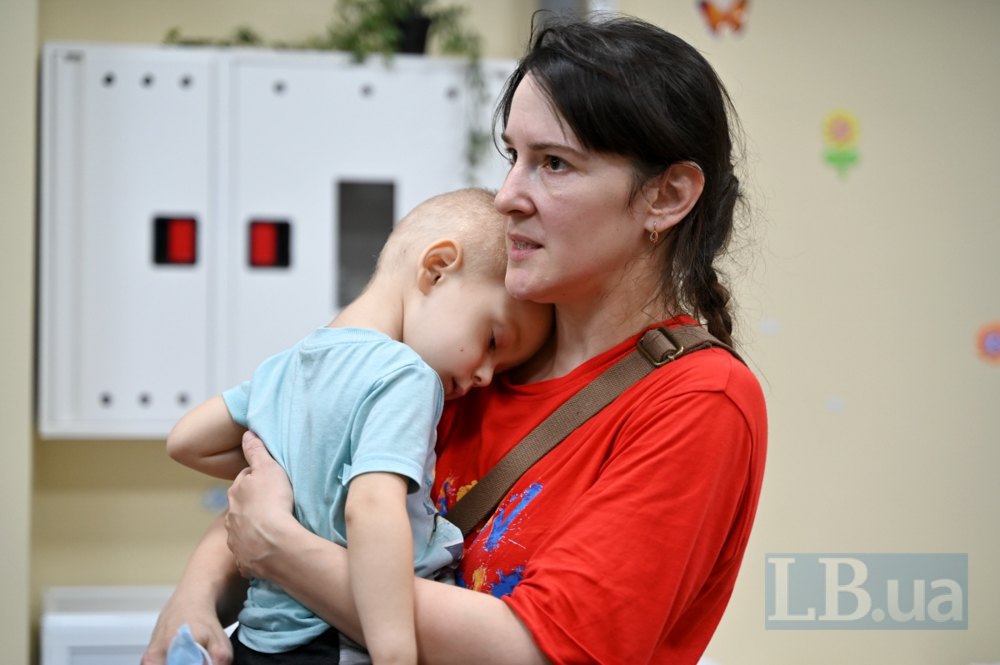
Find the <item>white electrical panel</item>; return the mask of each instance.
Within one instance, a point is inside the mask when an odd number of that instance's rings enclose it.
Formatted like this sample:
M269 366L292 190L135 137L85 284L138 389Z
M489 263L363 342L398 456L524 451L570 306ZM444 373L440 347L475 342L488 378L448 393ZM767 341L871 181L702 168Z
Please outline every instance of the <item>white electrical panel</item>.
M160 438L188 408L246 377L260 361L328 321L365 284L387 232L408 210L427 197L470 184L465 158L470 122L488 129L494 100L514 63L484 62L488 99L481 109L472 105L462 60L413 56L355 64L344 54L70 44L47 44L43 56L39 292L39 431L46 438ZM476 184L499 187L507 166L491 147L472 176Z

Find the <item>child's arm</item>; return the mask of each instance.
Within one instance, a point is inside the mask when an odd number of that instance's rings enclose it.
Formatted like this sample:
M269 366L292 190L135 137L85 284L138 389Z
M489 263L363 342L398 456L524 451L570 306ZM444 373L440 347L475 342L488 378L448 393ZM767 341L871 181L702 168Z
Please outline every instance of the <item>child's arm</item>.
M183 416L175 425L167 437L166 444L168 454L172 459L201 472L212 476L232 480L247 465L241 446L241 438L246 429L234 422L222 397L216 396L196 407Z
M348 548L348 566L350 581L366 644L374 664L403 663L416 664L417 657L414 617L413 546L411 530L406 510L407 478L391 473L364 473L350 482L345 510Z

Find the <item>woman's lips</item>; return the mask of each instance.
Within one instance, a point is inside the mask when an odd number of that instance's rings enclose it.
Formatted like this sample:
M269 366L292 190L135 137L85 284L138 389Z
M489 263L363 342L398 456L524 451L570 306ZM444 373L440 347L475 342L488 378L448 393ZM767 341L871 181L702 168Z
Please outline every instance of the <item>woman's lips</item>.
M525 258L533 252L541 247L541 245L526 237L512 234L509 238L509 258L516 261Z

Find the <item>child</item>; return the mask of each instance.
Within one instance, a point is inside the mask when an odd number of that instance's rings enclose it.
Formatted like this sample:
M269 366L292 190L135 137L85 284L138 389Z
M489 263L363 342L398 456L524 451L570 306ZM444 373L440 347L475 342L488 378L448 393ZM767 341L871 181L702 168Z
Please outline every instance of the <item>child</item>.
M246 427L258 433L287 472L294 487L295 516L314 533L348 546L352 588L370 656L375 663L416 662L412 574L430 577L451 567L461 552L462 538L457 528L437 516L428 494L434 470L435 429L444 402L490 382L494 373L513 367L533 355L548 336L551 323L550 307L511 298L504 287L506 252L505 218L494 209L492 192L466 189L432 198L409 213L390 235L366 290L331 322L290 349L263 362L251 380L196 407L176 424L166 442L171 458L207 474L232 479L246 465L239 442ZM252 579L234 642L235 662L308 662L309 654L333 663L340 635L273 584Z

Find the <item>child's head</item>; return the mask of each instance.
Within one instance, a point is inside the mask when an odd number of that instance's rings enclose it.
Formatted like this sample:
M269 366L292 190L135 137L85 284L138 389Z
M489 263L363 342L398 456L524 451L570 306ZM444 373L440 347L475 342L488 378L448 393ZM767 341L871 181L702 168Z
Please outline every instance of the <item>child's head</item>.
M447 398L459 397L473 387L488 385L494 373L516 366L531 357L548 337L551 323L551 308L537 303L514 300L503 285L506 266L506 218L498 213L493 204L494 194L484 189L464 189L435 197L417 206L395 228L378 260L378 273L393 273L405 286L402 341L412 347L441 377Z
M507 260L506 241L506 218L497 211L494 205L494 192L480 188L467 188L435 196L417 205L395 226L380 254L377 266L378 271L392 271L402 267L409 269L429 244L442 239L450 238L461 244L464 266L473 274L487 279L504 278Z

